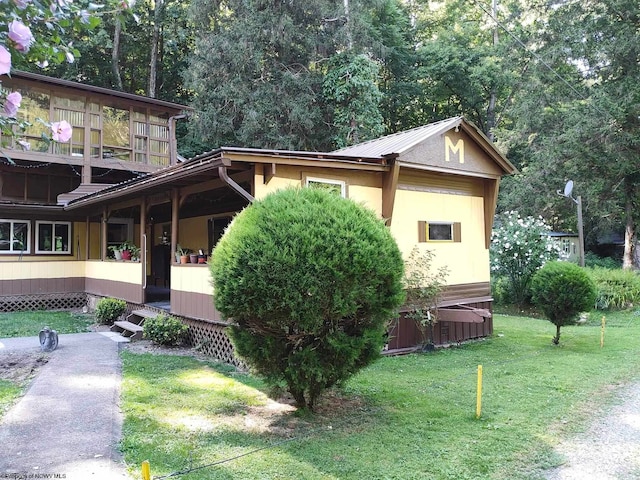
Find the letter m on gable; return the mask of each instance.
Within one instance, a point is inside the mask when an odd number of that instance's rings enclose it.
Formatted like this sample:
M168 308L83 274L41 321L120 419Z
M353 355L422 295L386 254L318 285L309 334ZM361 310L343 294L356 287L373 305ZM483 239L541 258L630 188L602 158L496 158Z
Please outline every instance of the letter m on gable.
M453 143L449 136L445 136L445 161L449 163L451 155L455 156L457 153L459 160L459 164L464 164L464 143L463 139L459 139L455 145Z

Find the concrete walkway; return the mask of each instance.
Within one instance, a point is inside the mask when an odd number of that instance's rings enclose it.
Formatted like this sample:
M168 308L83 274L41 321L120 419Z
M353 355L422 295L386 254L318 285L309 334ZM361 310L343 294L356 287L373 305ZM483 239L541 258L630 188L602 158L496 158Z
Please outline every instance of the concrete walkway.
M79 334L60 335L58 349L50 354L49 362L42 367L23 398L0 420L0 478L5 478L6 474L20 474L14 478L110 479L128 479L125 467L116 447L121 437L122 417L119 407L121 376L121 361L117 351L119 343L101 333L83 333ZM0 355L12 351L39 351L39 340L35 337L26 338L0 339Z

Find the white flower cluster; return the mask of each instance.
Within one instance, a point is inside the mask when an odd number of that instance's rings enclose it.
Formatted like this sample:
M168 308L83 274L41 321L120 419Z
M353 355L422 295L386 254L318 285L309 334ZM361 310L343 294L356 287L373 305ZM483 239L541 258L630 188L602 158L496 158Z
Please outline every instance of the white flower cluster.
M523 218L515 211L509 211L497 216L496 227L492 233L491 250L491 270L502 275L514 276L532 274L550 260L556 260L560 258L561 250L559 245L548 236L551 229L544 221L542 217L530 217Z

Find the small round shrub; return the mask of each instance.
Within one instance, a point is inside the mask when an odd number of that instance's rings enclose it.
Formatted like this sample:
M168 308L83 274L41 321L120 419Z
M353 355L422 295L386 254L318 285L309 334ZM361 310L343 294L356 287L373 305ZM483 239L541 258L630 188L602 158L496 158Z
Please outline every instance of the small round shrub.
M560 328L565 325L570 325L575 323L580 312L589 311L593 308L596 297L596 290L595 285L585 270L574 264L567 262L556 261L548 263L535 274L531 282L532 298L534 303L557 328L553 343L558 345L560 336Z
M286 384L298 406L312 410L316 400L323 390L341 382L380 356L387 327L403 301L403 260L395 240L375 213L352 201L320 189L305 188L281 190L253 203L237 216L214 250L210 264L214 286L215 305L224 317L235 322L228 330L236 353L271 385Z
M126 311L126 302L123 300L111 298L102 298L97 302L95 314L98 321L103 324L111 324L121 316Z
M188 326L175 317L161 314L156 317L146 319L143 325L143 337L157 344L164 345L176 345L184 340L188 330Z

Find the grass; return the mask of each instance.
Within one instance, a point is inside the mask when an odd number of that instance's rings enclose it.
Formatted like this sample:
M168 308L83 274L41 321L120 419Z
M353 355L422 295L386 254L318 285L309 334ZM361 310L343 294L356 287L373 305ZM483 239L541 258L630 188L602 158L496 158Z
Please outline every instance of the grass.
M0 313L0 338L31 336L37 336L42 328L48 326L60 334L88 332L90 326L95 323L95 318L93 315L64 311L30 311L28 312L22 312Z
M560 347L550 344L556 328L546 320L496 315L493 338L429 354L383 358L348 381L344 387L328 396L319 413L311 417L294 413L290 407L270 401L260 380L218 364L206 364L190 358L124 353L123 409L125 414L123 449L126 461L138 472L142 460L150 460L153 475L163 475L192 466L223 462L180 477L187 479L437 479L541 479L545 470L563 462L553 448L564 437L582 430L612 402L617 388L640 377L640 358L637 354L640 339L640 317L634 312L608 313L605 347L600 349L600 313L593 313L585 326L563 327ZM481 419L475 419L477 364L484 368L483 409Z
M0 313L0 338L37 336L43 327L48 326L62 334L88 332L90 326L96 322L93 315L83 314L65 311L31 311L29 312L22 312ZM13 381L0 378L0 419L23 393L27 383Z
M11 381L7 380L0 379L0 419L22 394L23 390L23 387Z

